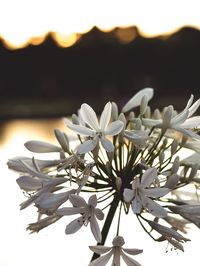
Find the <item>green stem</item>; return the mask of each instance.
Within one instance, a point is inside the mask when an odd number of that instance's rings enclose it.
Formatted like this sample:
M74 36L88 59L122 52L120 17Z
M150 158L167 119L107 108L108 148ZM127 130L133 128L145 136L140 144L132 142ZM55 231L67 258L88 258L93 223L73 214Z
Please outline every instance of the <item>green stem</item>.
M105 242L111 225L113 219L117 208L119 203L119 198L116 196L115 195L111 204L110 208L105 221L104 224L103 228L101 234L102 232L102 239L101 243L98 243L98 245L104 245ZM101 255L99 255L95 253L94 253L92 257L91 262L98 258Z

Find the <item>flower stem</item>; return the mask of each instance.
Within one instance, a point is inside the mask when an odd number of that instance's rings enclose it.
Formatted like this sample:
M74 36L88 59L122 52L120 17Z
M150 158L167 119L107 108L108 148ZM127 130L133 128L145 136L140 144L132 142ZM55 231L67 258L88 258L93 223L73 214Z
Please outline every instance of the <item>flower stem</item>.
M98 245L104 245L105 242L111 225L113 219L117 208L120 200L119 201L119 197L116 195L115 195L112 202L109 210L101 233L102 233L102 239L101 243L98 243ZM95 253L94 253L92 257L91 262L93 261L100 256L101 255L99 255Z

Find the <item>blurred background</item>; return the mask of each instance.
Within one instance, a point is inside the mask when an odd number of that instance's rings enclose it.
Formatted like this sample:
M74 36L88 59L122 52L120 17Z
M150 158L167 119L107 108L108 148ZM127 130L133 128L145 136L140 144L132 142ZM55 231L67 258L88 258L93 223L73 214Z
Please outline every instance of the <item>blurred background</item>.
M107 101L116 101L120 107L139 90L145 87L154 87L155 95L151 103L152 108L173 104L177 110L181 110L185 105L191 94L195 94L195 99L200 98L200 27L199 0L170 0L166 1L152 0L84 0L0 0L0 138L0 160L2 189L0 195L1 208L0 231L3 248L0 252L0 266L53 265L76 265L85 266L89 262L90 254L88 245L95 244L92 237L88 237L84 232L69 238L64 235L65 220L61 226L53 226L53 230L47 229L37 235L29 235L25 230L27 224L36 220L38 215L32 210L19 211L19 204L24 200L24 196L15 183L17 175L8 170L6 163L8 159L18 155L32 156L23 146L24 142L33 139L55 142L53 131L56 127L66 131L61 119L64 116L69 116L77 110L83 102L87 102L99 113ZM170 250L166 244L152 246L153 242L144 234L134 234L134 242L132 235L128 232L127 247L144 248L146 252L137 259L144 265L161 265L178 264L185 266L191 264L191 258L198 258L197 248L199 235L194 227L191 231L193 237L191 243L186 244L186 252L177 256L176 252L164 252ZM199 260L194 260L193 266L199 266ZM136 232L141 232L141 228L136 226ZM77 246L81 238L81 247Z

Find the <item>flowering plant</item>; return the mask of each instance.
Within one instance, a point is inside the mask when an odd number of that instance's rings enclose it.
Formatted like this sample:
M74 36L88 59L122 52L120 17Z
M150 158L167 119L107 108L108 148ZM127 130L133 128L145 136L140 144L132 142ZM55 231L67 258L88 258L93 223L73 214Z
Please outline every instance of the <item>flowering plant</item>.
M29 224L27 229L33 232L37 232L66 216L77 215L66 227L65 234L73 234L81 228L89 224L97 245L89 247L93 254L89 266L106 265L112 256L112 265L120 265L121 257L127 266L137 266L141 264L128 255L136 255L144 251L140 249L131 248L124 248L124 238L120 235L121 215L134 215L148 235L156 241L167 241L176 249L184 251L183 243L190 240L183 235L186 231L187 224L192 223L200 228L200 205L195 193L189 201L185 196L181 188L192 186L198 188L200 182L199 169L200 136L196 130L200 124L200 116L192 116L197 110L200 104L200 99L193 103L193 94L189 99L184 110L178 113L171 105L166 107L161 111L156 109L152 112L148 103L153 96L153 89L145 88L132 97L125 105L119 114L117 103L108 102L105 106L99 120L94 110L84 102L77 114L73 114L71 121L65 118L64 122L69 129L76 133L76 141L72 141L68 135L59 129L55 129L55 134L58 144L56 145L41 141L27 141L24 146L33 153L58 153L56 159L45 160L35 158L19 157L8 160L8 167L20 173L17 183L22 190L27 194L28 198L20 205L22 210L34 203L39 213L37 222ZM104 246L114 218L118 219L116 233L113 237L113 246ZM183 149L190 149L194 153L183 159L182 154ZM102 229L97 220L104 222ZM87 201L83 198L89 194ZM106 209L108 213L104 219Z

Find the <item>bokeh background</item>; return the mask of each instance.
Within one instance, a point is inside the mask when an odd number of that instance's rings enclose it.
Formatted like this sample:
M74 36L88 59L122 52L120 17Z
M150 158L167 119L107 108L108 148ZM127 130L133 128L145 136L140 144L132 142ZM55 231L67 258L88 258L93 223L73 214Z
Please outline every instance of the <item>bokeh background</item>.
M0 253L0 266L51 265L68 266L77 265L84 266L88 264L91 255L87 245L95 245L92 237L88 234L89 229L72 236L65 236L64 231L65 225L69 220L60 223L35 235L30 235L25 229L27 224L36 220L37 216L32 209L19 212L19 204L24 200L24 196L17 186L15 180L18 176L7 169L6 163L9 158L19 155L33 156L23 146L24 142L31 139L37 139L55 142L53 131L56 127L66 130L62 122L62 116L69 116L77 110L83 102L87 102L99 113L107 101L116 101L121 108L131 96L139 90L145 87L152 87L155 91L155 96L151 103L152 108L161 108L172 103L178 111L183 108L191 94L195 94L195 99L200 98L200 27L199 0L170 0L166 1L152 0L109 0L105 1L89 0L47 0L0 0L0 147L1 189L0 198L1 206L0 233L2 246ZM198 241L200 234L195 227L190 230L191 242L185 245L185 253L171 251L167 244L156 244L143 233L137 224L124 221L125 226L124 233L127 237L127 247L144 248L144 254L137 257L143 265L164 265L175 264L199 266L198 253Z

